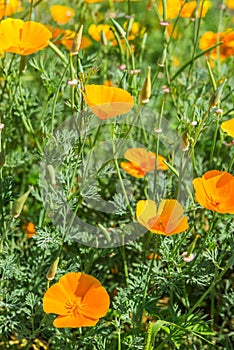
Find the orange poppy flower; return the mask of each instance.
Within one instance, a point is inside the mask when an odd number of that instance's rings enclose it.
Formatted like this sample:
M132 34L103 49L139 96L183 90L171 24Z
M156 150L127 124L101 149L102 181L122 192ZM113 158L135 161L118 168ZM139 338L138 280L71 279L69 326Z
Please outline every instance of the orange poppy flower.
M27 223L29 224L23 225L23 228L25 232L26 233L28 238L33 238L31 237L37 234L37 233L35 229L35 225L31 222Z
M180 12L180 16L184 18L188 18L192 17L195 12L196 8L196 5L197 1L191 1L187 3L185 3L181 11L181 8L184 2L184 0L167 0L167 19L172 19L177 18ZM202 4L199 5L198 12L198 17L204 17L211 5L209 0L205 1L203 5L203 10L202 8ZM158 5L158 11L162 17L163 11L162 1L160 1Z
M76 32L71 30L66 30L56 27L52 28L52 26L48 26L49 30L52 32L52 36L55 41L54 42L55 46L56 45L62 44L66 49L70 51L72 47L74 39L76 35ZM80 47L80 48L84 49L92 45L92 43L90 39L86 36L82 36Z
M225 2L227 7L230 9L234 10L234 4L233 0L226 0Z
M167 0L167 19L173 19L177 17L181 8L181 4L180 0ZM158 4L158 10L161 16L163 15L163 10L162 1L159 1Z
M100 318L104 316L109 309L110 301L109 295L105 289L97 279L89 275L78 272L70 272L60 278L59 282L50 287L46 292L43 298L43 308L45 313L53 313L59 315L54 321L53 325L58 328L64 328L68 327L71 328L95 326Z
M195 178L193 181L195 192L195 197L198 203L205 208L220 213L225 213L234 214L234 176L227 172L224 171L212 170L207 172L200 178Z
M146 174L148 172L154 171L155 169L156 156L154 152L148 152L146 149L142 148L132 148L127 150L124 154L124 157L130 162L121 162L120 164L123 170L124 170L129 174L137 178L143 178ZM163 156L159 155L158 156L158 165L157 169L160 170L168 170L168 166L163 162L166 160Z
M195 13L197 2L198 1L191 1L186 3L185 4L180 12L180 16L184 18L192 18ZM199 4L198 13L197 15L199 19L201 17L205 17L205 16L211 5L210 1L204 1L203 6L202 8L202 3ZM181 5L183 4L184 0L179 0L181 1Z
M224 43L219 46L219 51L221 60L223 60L229 57L234 56L234 30L232 29L228 29L224 32L216 33L209 31L203 34L200 39L199 44L200 49L205 50L214 45L219 41L221 41ZM217 59L218 55L217 52L217 48L214 48L213 50L209 52L209 56L214 59Z
M177 200L171 199L167 199L161 201L157 209L156 203L152 200L142 200L137 203L136 214L137 219L141 225L145 227L150 231L154 233L168 236L182 232L188 229L188 224L187 217L183 215L184 213L183 207L181 205Z
M111 40L114 39L114 35L112 29L111 31L111 26L106 24L98 24L100 25L91 24L89 27L88 32L90 36L91 36L93 40L100 42L101 41L101 37L102 33L103 32L107 40Z
M49 44L49 40L52 36L51 32L43 25L39 23L33 21L29 21L25 22L19 19L8 18L4 20L0 23L0 51L10 52L22 55L28 55L40 50L44 49Z
M75 11L70 7L62 5L52 5L50 8L50 12L53 19L57 24L62 25L68 23L75 15Z
M0 19L1 19L5 16L9 16L17 12L18 12L22 11L21 2L22 1L16 0L7 0L9 1L4 0L0 0Z
M229 136L234 137L234 118L231 119L226 121L221 124L221 129L229 135Z
M85 85L85 91L83 95L86 102L94 114L98 117L103 120L123 114L128 113L134 105L134 100L132 96L128 92L123 89L115 87L111 87L103 85L91 85Z

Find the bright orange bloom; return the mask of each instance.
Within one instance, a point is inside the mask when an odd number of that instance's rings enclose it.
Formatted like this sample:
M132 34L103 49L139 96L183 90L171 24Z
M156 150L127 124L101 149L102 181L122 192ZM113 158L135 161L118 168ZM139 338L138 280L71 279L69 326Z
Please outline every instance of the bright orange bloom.
M230 9L234 10L234 4L233 0L226 0L225 2L227 7Z
M197 1L190 1L184 5L180 14L181 17L186 18L191 18L195 14ZM205 16L211 5L210 1L205 1L202 9L202 3L199 4L198 13L198 18L202 17L206 17ZM181 5L184 1L184 0L179 0L181 1Z
M59 282L50 287L46 292L43 298L43 308L45 313L53 313L59 315L54 321L53 325L58 328L72 328L94 326L96 325L99 319L105 315L109 308L110 300L109 296L106 290L97 279L89 275L79 272L70 272L60 278Z
M0 23L0 51L10 52L22 55L29 55L37 51L44 49L49 44L49 40L52 36L51 32L43 25L39 23L31 21L25 22L19 19L8 18L4 20Z
M128 113L132 108L134 104L134 100L132 96L125 90L120 88L115 87L111 87L103 85L91 85L85 85L85 91L83 94L86 102L94 114L99 118L103 120L108 119L115 116Z
M227 172L224 171L212 170L207 172L200 178L195 178L193 181L195 192L195 197L198 203L205 208L220 213L225 213L234 214L234 176Z
M107 40L111 40L114 39L114 35L112 29L111 31L111 26L106 24L98 24L100 25L91 24L89 27L88 32L90 36L91 36L93 40L100 42L101 41L101 37L102 33L103 32Z
M141 225L145 227L150 231L154 233L168 236L179 233L185 231L188 227L187 217L183 215L184 213L183 207L181 205L177 200L171 199L167 199L161 201L157 209L156 203L152 200L142 200L137 203L136 214L137 219Z
M31 237L37 234L37 233L35 229L35 225L31 222L27 223L29 224L23 225L23 228L25 232L26 233L28 238L33 238Z
M120 164L123 169L129 174L137 178L143 178L146 174L148 172L154 171L155 169L156 156L154 152L149 152L144 148L132 148L127 150L124 154L124 157L130 162L121 162ZM168 168L166 164L163 162L166 160L163 156L159 155L158 156L158 164L157 169L160 170L167 170Z
M85 0L86 3L97 3L102 2L105 0Z
M234 137L234 118L231 119L226 121L221 124L221 129L229 135L229 136Z
M167 19L173 19L177 17L181 8L181 5L180 0L167 0ZM158 1L158 10L161 16L163 15L163 11L162 0Z
M7 0L9 1L4 0L0 0L0 19L1 19L5 16L9 16L17 12L20 12L22 9L21 5L21 1L17 0Z
M52 36L55 41L54 42L55 46L56 45L62 44L66 49L70 51L72 47L74 39L76 35L76 32L71 30L66 30L56 27L52 28L52 26L48 26L49 30L52 32ZM80 48L84 49L92 45L92 41L86 36L82 36L80 47Z
M173 19L178 17L178 16L180 12L180 16L184 18L188 18L193 17L194 13L195 15L196 5L197 1L191 1L187 3L184 4L183 9L182 6L185 0L167 0L167 19ZM204 17L206 14L211 5L209 0L208 2L208 0L204 2L203 9L202 8L202 4L200 3L198 10L198 17ZM159 1L158 6L158 11L162 17L163 11L162 1Z
M52 5L50 8L51 15L53 19L57 24L62 25L68 23L75 15L75 11L70 7L69 7L62 5Z
M200 37L199 45L200 49L205 50L214 45L218 42L222 42L224 43L219 46L220 57L222 61L223 60L231 56L234 56L234 30L232 29L228 29L224 32L216 33L209 31L203 34L201 38ZM217 48L214 48L213 50L208 53L211 58L216 59L218 58Z

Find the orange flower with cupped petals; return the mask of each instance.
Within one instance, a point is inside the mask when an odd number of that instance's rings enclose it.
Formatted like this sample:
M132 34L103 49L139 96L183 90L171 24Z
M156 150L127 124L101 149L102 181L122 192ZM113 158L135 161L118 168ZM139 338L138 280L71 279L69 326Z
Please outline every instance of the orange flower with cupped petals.
M27 224L23 225L23 228L25 232L26 233L28 238L31 238L38 233L36 231L35 229L35 226L33 222L28 222Z
M146 174L148 172L155 171L156 156L154 152L150 152L148 151L144 148L132 148L127 150L124 154L124 157L130 162L121 162L120 164L123 170L124 170L129 174L137 178L143 178ZM163 162L166 160L163 156L159 155L158 156L158 164L157 169L160 170L168 170L168 166Z
M195 192L195 197L198 203L205 208L220 213L225 213L234 214L234 176L227 172L223 171L214 170L210 170L204 174L201 178L195 178L193 181Z
M31 21L25 22L19 19L8 18L0 22L0 51L10 52L22 55L29 55L45 48L49 44L49 40L52 36L51 32L43 25L37 22Z
M194 16L196 10L197 2L198 1L192 1L185 3L180 13L180 16L184 18L189 18ZM204 1L203 5L202 7L202 3L199 4L197 16L198 18L202 17L206 17L205 16L209 9L211 5L210 1ZM181 6L184 2L184 0L180 0L181 2Z
M53 19L57 24L62 25L68 23L75 15L75 11L70 7L62 5L52 5L50 8L50 12Z
M202 35L200 39L199 44L200 49L205 50L214 45L218 42L223 42L219 47L219 53L221 60L223 60L229 57L234 56L234 30L230 28L225 31L226 32L215 33L210 31L206 32ZM217 47L212 50L207 54L212 58L216 60L218 57Z
M58 328L72 328L94 326L97 324L98 320L106 314L110 305L110 299L106 290L97 279L89 275L79 272L70 272L60 278L59 282L50 287L46 292L43 298L43 308L45 313L51 313L59 315L54 321L53 325Z
M99 118L103 120L114 117L118 115L125 114L129 112L132 108L134 104L134 100L132 96L125 90L120 88L115 87L111 87L103 85L96 85L86 85L85 90L83 94L85 100L89 107L95 115Z
M234 118L231 119L224 122L222 122L221 127L221 129L229 135L229 136L234 137Z
M180 203L176 200L172 199L167 199L160 201L158 208L156 204L153 200L142 200L137 203L136 214L137 219L140 224L148 229L150 232L163 235L168 236L182 232L188 229L188 221L186 216L184 216L184 212L183 208Z
M226 0L225 3L228 8L234 10L234 4L233 0Z
M17 12L18 12L22 11L21 2L22 1L16 0L7 0L9 1L4 0L0 0L0 19L1 19L5 16L9 16Z

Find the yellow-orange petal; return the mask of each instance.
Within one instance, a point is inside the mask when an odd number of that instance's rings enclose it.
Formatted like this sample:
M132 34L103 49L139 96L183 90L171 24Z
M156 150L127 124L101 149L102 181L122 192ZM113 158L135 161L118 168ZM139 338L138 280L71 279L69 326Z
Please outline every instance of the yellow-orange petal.
M52 5L50 8L51 15L54 21L58 24L62 25L68 23L74 16L75 15L75 11L70 7L62 5Z
M21 1L17 0L7 0L9 1L4 0L0 0L0 19L1 19L5 16L9 16L17 12L19 12L23 10L23 9L21 6Z
M84 308L82 312L85 317L90 318L96 319L103 317L107 312L109 308L110 304L110 298L107 292L104 287L100 286L93 285L87 292L83 299Z
M79 317L69 316L65 315L67 316L59 316L53 321L53 325L57 328L73 328L84 327L95 326L97 323L99 319L90 319L82 315L79 315Z
M152 219L151 221L153 224L149 230L154 233L159 233L165 235L170 235L179 233L184 231L188 228L188 224L187 217L183 215L184 213L183 207L181 205L177 200L172 199L162 200L159 205L156 219L154 224Z
M94 114L98 117L103 120L114 117L118 115L125 114L129 112L134 105L134 101L132 96L126 91L120 88L106 86L104 85L96 85L86 85L85 88L84 97L86 102Z
M184 5L180 13L180 16L184 18L188 18L192 17L195 13L197 2L195 1L191 1L189 2L184 4ZM198 10L198 18L202 17L206 17L205 16L211 5L210 1L204 1L203 5L200 3Z
M234 137L234 118L230 119L224 122L222 122L221 127L221 129L229 135L229 136Z
M106 24L100 24L98 25L92 24L89 26L88 33L92 38L94 40L98 42L100 42L102 37L102 33L104 34L106 39L108 40L112 40L114 39L114 35L112 29L111 31L111 26Z
M138 165L131 162L121 162L120 164L121 168L125 171L130 175L137 178L143 178L146 174Z
M155 218L156 214L157 207L155 202L152 200L141 200L137 203L136 212L136 217L140 224L150 230L149 221L150 219Z
M225 0L225 3L228 8L234 10L234 4L233 0Z

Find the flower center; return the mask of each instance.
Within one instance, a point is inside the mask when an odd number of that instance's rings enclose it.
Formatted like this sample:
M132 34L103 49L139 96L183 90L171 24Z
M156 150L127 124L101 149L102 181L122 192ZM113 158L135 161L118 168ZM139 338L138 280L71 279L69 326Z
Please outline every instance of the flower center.
M65 308L70 316L76 317L82 314L82 305L81 300L77 299L75 300L70 300L66 303Z

